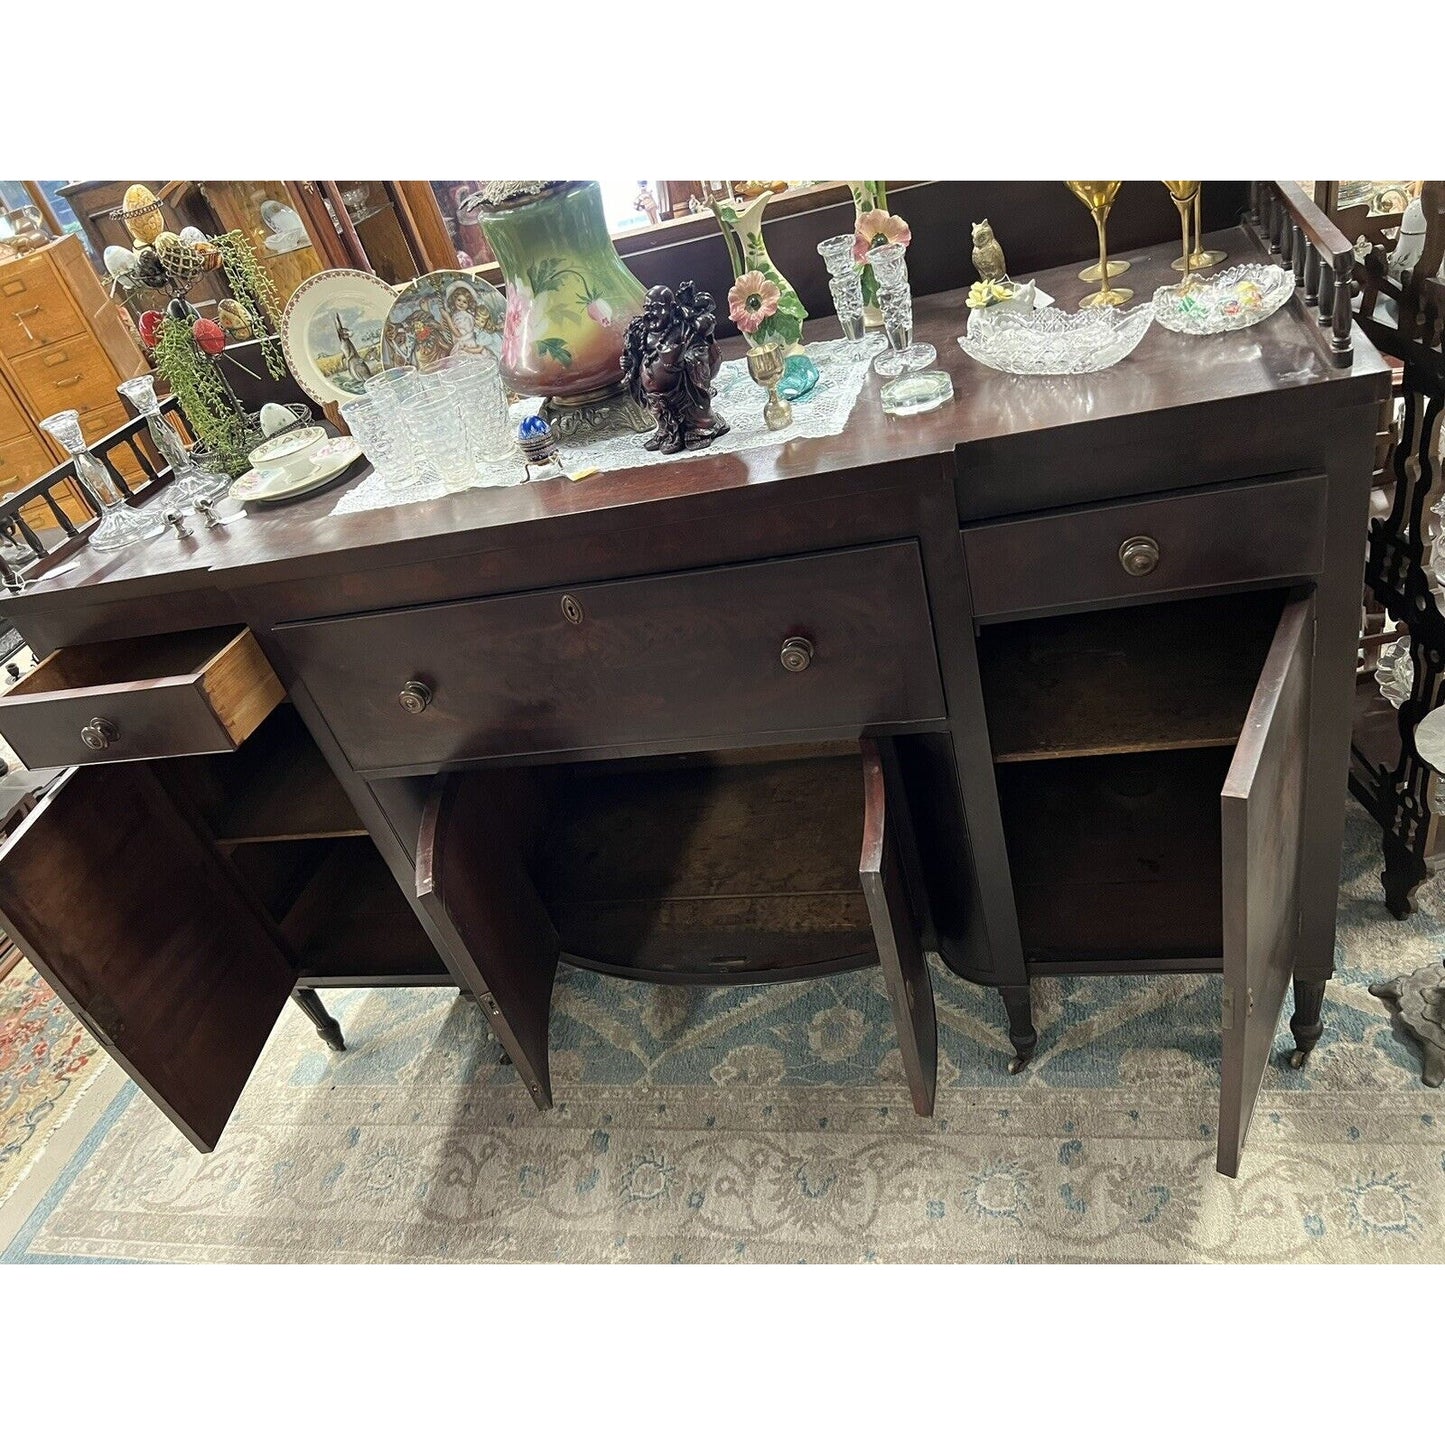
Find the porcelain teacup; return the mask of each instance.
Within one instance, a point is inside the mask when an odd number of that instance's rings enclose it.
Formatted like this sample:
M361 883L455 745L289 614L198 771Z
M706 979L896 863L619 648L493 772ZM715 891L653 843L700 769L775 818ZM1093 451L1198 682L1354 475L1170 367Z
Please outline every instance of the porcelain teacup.
M309 473L312 467L312 456L317 447L326 441L326 433L323 428L312 426L281 434L267 440L249 453L250 464L259 473L278 472L288 480L299 481Z

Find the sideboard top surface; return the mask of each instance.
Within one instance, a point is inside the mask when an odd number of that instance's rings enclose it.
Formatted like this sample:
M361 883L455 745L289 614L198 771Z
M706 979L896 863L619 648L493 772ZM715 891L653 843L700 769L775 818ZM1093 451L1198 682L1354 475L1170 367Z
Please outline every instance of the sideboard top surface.
M339 493L329 492L286 508L252 514L232 528L181 539L168 536L117 554L78 553L62 562L53 577L37 576L10 609L19 618L58 603L103 602L211 586L229 590L285 579L373 568L509 545L543 529L550 539L604 527L663 524L722 494L790 483L819 501L895 484L908 462L951 475L956 465L963 494L973 467L998 469L1012 445L1046 442L1043 433L1095 423L1118 424L1222 403L1251 408L1266 400L1272 418L1376 401L1388 394L1388 367L1357 330L1353 367L1337 369L1329 359L1328 336L1298 295L1271 319L1238 333L1209 338L1184 337L1154 325L1125 364L1081 377L1019 378L989 371L966 356L956 342L968 318L961 291L917 299L914 334L938 348L938 366L950 373L956 400L931 414L904 420L885 416L877 402L878 378L870 376L843 433L832 438L788 440L739 453L705 454L666 464L611 471L574 483L560 478L504 489L473 490L424 504L331 517ZM1140 302L1179 277L1168 266L1176 250L1164 245L1132 253L1127 280ZM1038 274L1038 284L1068 310L1091 288L1078 279L1076 265ZM1028 467L1007 479L1017 510L1060 504ZM1239 228L1207 237L1235 261L1268 259L1250 234ZM809 336L835 335L837 323L827 316L809 324ZM1066 443L1071 450L1088 446L1083 436Z

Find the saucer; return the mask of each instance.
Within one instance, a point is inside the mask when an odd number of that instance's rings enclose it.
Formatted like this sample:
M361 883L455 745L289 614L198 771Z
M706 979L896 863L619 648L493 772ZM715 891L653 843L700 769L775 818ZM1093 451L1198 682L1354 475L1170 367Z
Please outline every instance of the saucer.
M352 438L338 438L326 442L312 453L310 470L298 479L262 480L255 471L249 471L233 483L228 496L251 506L260 507L297 499L320 489L335 480L363 455L361 447Z

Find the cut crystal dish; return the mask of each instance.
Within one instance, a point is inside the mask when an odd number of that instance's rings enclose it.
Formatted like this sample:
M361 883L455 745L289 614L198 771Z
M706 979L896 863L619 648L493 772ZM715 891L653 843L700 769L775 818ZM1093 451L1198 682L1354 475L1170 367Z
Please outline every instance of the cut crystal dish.
M995 370L1021 375L1074 375L1102 370L1119 362L1134 350L1154 317L1150 306L1127 309L1107 307L1068 313L1051 307L1030 312L982 308L971 313L967 334L957 339L968 356Z
M1220 334L1241 329L1266 319L1281 308L1296 290L1293 273L1275 265L1248 264L1237 266L1204 280L1161 288L1154 293L1153 312L1161 325L1174 332L1195 335Z

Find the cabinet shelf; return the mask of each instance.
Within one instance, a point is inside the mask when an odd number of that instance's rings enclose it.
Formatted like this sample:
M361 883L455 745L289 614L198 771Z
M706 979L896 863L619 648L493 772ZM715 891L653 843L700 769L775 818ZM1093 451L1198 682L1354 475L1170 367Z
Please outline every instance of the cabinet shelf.
M1234 745L1238 738L1281 612L1283 598L1278 592L1258 592L1206 599L1031 619L984 627L979 642L982 681L994 760L1003 763Z
M1075 965L1093 961L1116 973L1132 960L1152 971L1218 969L1223 950L1220 795L1233 753L1227 746L1021 763L998 769L999 793L1025 955L1034 973L1049 973L1052 965L1069 964L1068 972L1090 972Z
M719 983L776 979L875 964L878 953L858 872L865 806L856 747L847 754L720 766L566 767L545 770L546 821L540 830L532 870L539 895L557 930L563 955L604 971L665 981Z
M282 920L281 930L300 960L298 987L456 986L375 846L366 837L331 842L321 862Z

